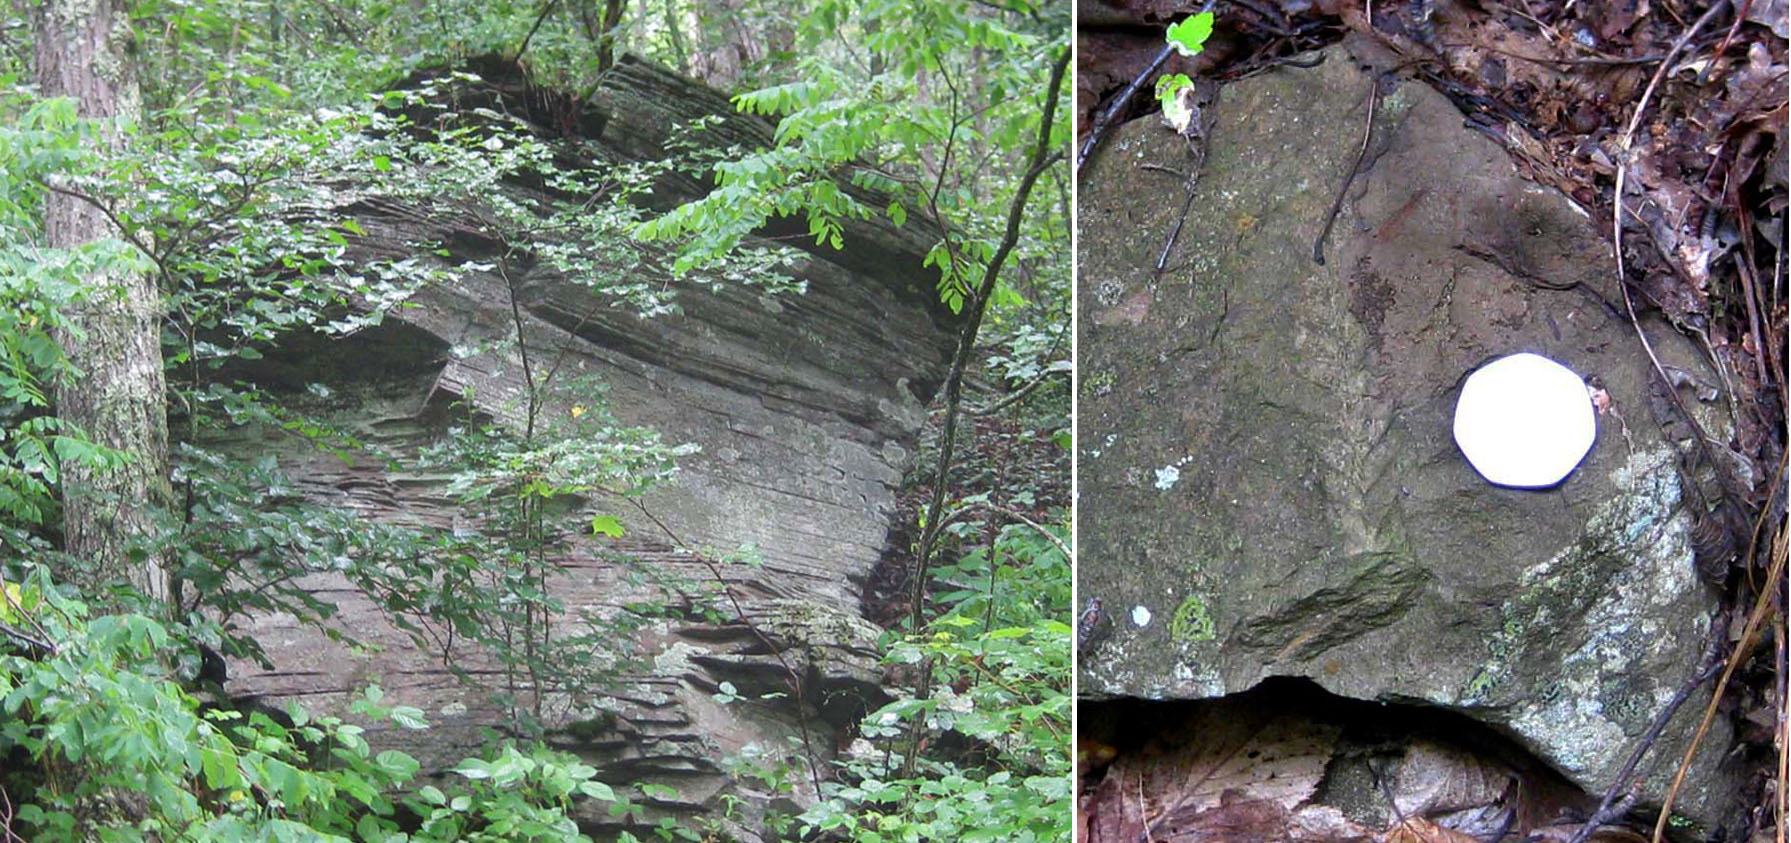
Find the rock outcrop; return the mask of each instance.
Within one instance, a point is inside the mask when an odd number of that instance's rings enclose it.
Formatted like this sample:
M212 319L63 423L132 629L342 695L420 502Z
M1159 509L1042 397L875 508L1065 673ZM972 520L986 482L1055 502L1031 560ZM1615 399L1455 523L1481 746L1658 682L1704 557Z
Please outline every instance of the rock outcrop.
M1718 601L1695 574L1691 528L1699 512L1679 473L1682 444L1649 411L1651 366L1624 311L1609 249L1586 214L1560 194L1522 179L1498 145L1469 129L1444 97L1420 83L1387 83L1366 154L1317 265L1312 244L1361 146L1371 81L1358 58L1339 47L1317 69L1278 69L1225 87L1190 213L1166 272L1153 273L1158 252L1183 207L1183 179L1141 166L1186 167L1186 142L1152 120L1123 126L1083 178L1080 211L1080 586L1112 619L1082 659L1080 692L1086 698L1204 699L1246 691L1272 676L1303 677L1348 698L1429 705L1463 713L1508 735L1584 789L1602 794L1659 710L1698 666ZM1518 351L1540 352L1595 380L1612 397L1591 455L1559 486L1534 492L1490 486L1464 461L1450 434L1461 378L1483 362ZM1736 789L1720 763L1728 738L1719 728L1701 749L1676 808L1698 823L1713 820ZM1660 798L1691 736L1703 693L1686 706L1645 763L1644 806ZM1717 384L1701 353L1670 330L1643 319L1662 362Z
M412 455L470 416L518 426L526 382L514 342L513 295L529 347L563 356L561 372L602 383L607 407L621 424L654 428L670 443L695 443L702 451L681 461L678 481L647 494L652 518L609 500L585 508L619 516L629 531L619 539L570 538L550 587L567 608L561 627L576 633L579 613L609 616L638 601L686 601L643 625L625 646L637 661L614 684L590 695L555 694L543 711L551 743L582 755L616 786L645 781L675 787L648 801L675 813L713 810L720 794L748 791L720 762L754 744L779 759L804 740L824 765L839 733L882 699L875 627L860 619L859 592L884 549L897 489L953 344L954 317L939 305L921 261L932 243L912 230L867 220L847 223L844 251L810 246L791 273L808 286L805 294L780 296L737 286L681 288L678 314L642 319L624 308L593 307L592 292L540 263L512 268L511 284L488 269L426 287L379 325L338 341L296 338L245 373L279 400L397 454ZM431 771L445 770L478 749L485 729L504 723L502 707L444 665L475 674L490 669L488 656L462 646L447 657L418 649L373 600L336 575L315 575L305 584L364 646L354 650L284 616L259 617L251 627L277 669L235 664L228 690L276 706L295 699L314 709L339 710L369 681L383 685L388 703L420 707L434 724L426 733L387 727L368 734L374 745L410 751ZM718 146L768 143L771 124L735 114L724 94L628 59L585 100L545 97L512 67L480 68L485 80L458 94L466 105L500 109L564 140L560 153L622 162L659 159L674 124L722 115L702 137ZM272 453L304 497L384 522L453 528L462 518L439 473L363 459L351 465L270 430L241 429L220 446L241 453ZM351 255L366 260L412 256L421 242L446 244L445 264L484 258L490 243L471 208L359 197L348 208L366 234L353 241ZM726 551L753 544L763 564L722 564L728 590L754 622L741 624L705 562L673 547L659 521L688 546ZM699 176L662 175L649 201L664 208L707 192ZM725 681L746 699L729 704L713 699ZM599 811L586 818L593 827L613 821Z

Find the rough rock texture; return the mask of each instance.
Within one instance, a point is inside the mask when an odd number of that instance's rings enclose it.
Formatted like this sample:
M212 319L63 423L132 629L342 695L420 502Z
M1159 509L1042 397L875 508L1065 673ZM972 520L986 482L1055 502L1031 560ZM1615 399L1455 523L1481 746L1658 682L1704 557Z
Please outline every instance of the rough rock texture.
M749 542L762 554L763 566L725 565L722 571L759 632L735 622L731 605L713 594L711 569L671 545L652 521L613 501L592 501L582 511L618 514L629 529L621 540L575 540L550 588L569 608L562 628L577 632L577 612L611 616L632 601L672 599L672 619L655 621L637 635L644 666L595 698L553 695L544 708L552 742L585 756L615 785L647 780L674 786L680 795L655 803L676 812L713 809L723 789L742 790L718 763L753 743L779 758L802 733L784 662L800 676L812 746L822 762L834 752L836 732L885 699L875 654L879 630L859 617L859 591L884 547L894 499L928 399L943 375L954 329L920 263L930 243L918 234L870 222L848 224L845 252L816 248L793 272L809 285L805 295L775 296L737 287L681 291L682 314L643 320L622 309L591 308L591 292L542 266L522 267L517 297L525 339L541 361L566 349L561 371L604 383L609 408L623 424L655 427L669 443L697 443L702 453L681 460L679 481L648 494L647 507L689 546L729 551ZM494 272L475 272L453 284L427 287L380 325L335 343L298 339L248 374L284 401L402 455L437 440L468 411L515 425L525 384L513 337L510 287ZM296 699L315 709L338 709L368 681L384 685L389 703L423 708L435 727L421 734L388 728L369 735L375 744L417 754L428 771L447 769L480 746L483 729L504 721L488 694L456 678L437 655L418 650L369 599L338 576L316 576L307 586L340 609L339 622L369 647L353 650L285 617L261 617L253 628L278 670L234 664L229 690L277 706ZM768 124L735 115L721 93L627 60L560 127L581 133L577 154L614 161L658 158L672 123L710 114L731 115L707 137L720 144L764 142ZM230 448L274 454L304 496L388 522L449 528L463 523L440 474L360 460L352 466L273 431L248 430ZM491 243L466 208L415 205L363 197L351 208L365 232L353 253L370 258L411 256L418 241L447 243L453 260L487 260ZM553 103L501 67L465 100L526 115ZM705 186L676 174L662 179L651 201L666 206L700 195ZM491 668L485 655L460 647L450 661L476 675ZM710 698L724 680L753 701L723 705ZM699 606L714 607L722 622L703 619ZM661 586L641 582L640 571L654 571Z
M1372 143L1317 266L1311 245L1360 146L1370 81L1351 54L1336 48L1319 69L1281 69L1224 88L1208 159L1169 271L1153 274L1157 253L1183 206L1183 179L1141 165L1186 166L1185 142L1151 120L1124 126L1082 181L1080 259L1080 585L1111 619L1081 662L1084 697L1205 698L1246 690L1270 676L1302 676L1346 697L1428 703L1464 712L1509 734L1581 786L1602 794L1653 717L1698 663L1716 598L1694 575L1690 504L1681 496L1676 447L1649 416L1647 360L1622 309L1607 246L1568 199L1520 179L1496 144L1463 127L1459 112L1421 83L1396 84L1381 101ZM1491 487L1472 470L1451 440L1451 418L1461 378L1479 364L1516 351L1540 352L1602 382L1615 403L1587 460L1560 486L1536 492ZM1677 810L1707 822L1735 791L1718 764L1728 735L1714 732L1699 756ZM1694 697L1647 761L1648 800L1659 800L1706 697ZM1699 354L1674 334L1649 328L1662 360L1714 382Z

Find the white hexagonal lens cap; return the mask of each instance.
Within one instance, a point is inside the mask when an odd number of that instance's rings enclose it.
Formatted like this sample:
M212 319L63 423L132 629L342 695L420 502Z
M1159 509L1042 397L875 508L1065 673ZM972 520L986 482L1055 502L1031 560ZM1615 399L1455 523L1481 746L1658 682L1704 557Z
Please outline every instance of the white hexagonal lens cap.
M1488 481L1496 485L1529 488L1552 486L1560 482L1577 466L1589 450L1596 436L1595 414L1587 388L1582 378L1558 362L1535 354L1521 353L1494 360L1473 373L1463 386L1454 416L1454 434L1457 444L1474 468Z

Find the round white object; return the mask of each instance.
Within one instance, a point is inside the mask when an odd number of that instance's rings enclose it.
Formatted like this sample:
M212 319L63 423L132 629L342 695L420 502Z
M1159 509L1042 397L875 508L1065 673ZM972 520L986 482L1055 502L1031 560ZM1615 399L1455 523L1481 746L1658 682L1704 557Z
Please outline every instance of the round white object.
M1149 609L1141 605L1136 605L1132 610L1132 620L1135 626L1142 627L1147 626L1151 619L1151 613Z
M1595 415L1588 389L1581 377L1560 363L1532 353L1519 353L1490 362L1469 376L1462 389L1454 417L1454 439L1470 463L1490 484L1526 488L1548 487L1559 483L1578 465L1593 444L1596 434Z

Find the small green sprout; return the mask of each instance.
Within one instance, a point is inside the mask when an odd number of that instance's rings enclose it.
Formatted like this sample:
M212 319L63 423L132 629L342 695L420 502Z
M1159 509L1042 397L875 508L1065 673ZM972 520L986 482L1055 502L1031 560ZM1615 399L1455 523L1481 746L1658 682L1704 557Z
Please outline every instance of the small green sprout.
M1160 104L1165 119L1178 133L1186 134L1192 117L1193 82L1187 75L1178 73L1161 76L1156 83L1156 97ZM1209 11L1192 16L1170 26L1166 33L1166 42L1178 53L1190 57L1200 54L1213 31L1214 15Z
M1156 86L1156 96L1161 106L1164 120L1179 133L1185 134L1193 116L1193 110L1191 105L1194 83L1187 75L1178 73L1163 76L1158 79ZM1188 96L1182 96L1184 91L1188 92Z

